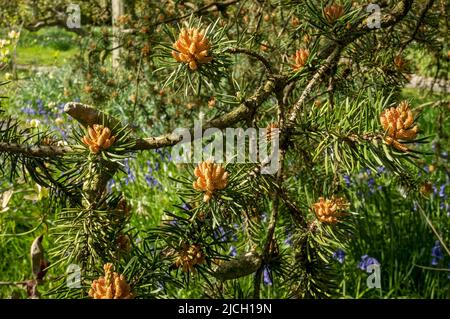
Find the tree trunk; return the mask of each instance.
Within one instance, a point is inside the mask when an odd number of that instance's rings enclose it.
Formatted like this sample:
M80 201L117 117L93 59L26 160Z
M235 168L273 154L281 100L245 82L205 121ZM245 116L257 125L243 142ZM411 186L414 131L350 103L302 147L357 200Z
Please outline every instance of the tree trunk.
M118 48L120 44L119 40L122 27L117 25L118 18L123 14L123 0L112 0L112 19L113 27L112 25L113 35L112 46L114 50L112 52L112 65L113 69L114 69L120 66L120 53L121 49Z

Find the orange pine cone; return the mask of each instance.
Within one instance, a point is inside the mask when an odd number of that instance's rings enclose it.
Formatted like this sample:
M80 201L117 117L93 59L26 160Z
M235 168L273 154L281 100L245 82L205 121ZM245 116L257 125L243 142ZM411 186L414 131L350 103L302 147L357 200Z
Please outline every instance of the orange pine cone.
M299 70L305 66L309 56L309 50L305 49L298 49L293 57L294 63L292 66L295 72Z
M420 187L420 193L425 196L429 196L433 191L433 187L431 182L427 181L425 182L423 182Z
M141 52L143 56L148 56L150 53L150 48L148 44L146 44L142 47Z
M290 21L291 25L291 26L296 27L300 25L300 21L297 17L293 16Z
M405 59L400 55L396 55L394 59L394 64L397 70L401 71L405 69L407 63Z
M215 106L217 102L216 103L216 99L213 95L213 98L212 96L208 102L208 107L211 108L209 109L214 108L214 106Z
M389 109L383 111L380 116L380 120L381 124L387 135L385 139L386 143L393 146L397 149L404 152L409 150L407 147L399 142L399 140L405 140L407 141L415 139L419 130L417 125L414 124L414 117L409 105L408 101L402 101L396 108L392 107Z
M179 62L188 64L189 68L194 71L198 69L200 63L201 64L211 62L213 58L209 54L211 48L211 44L202 31L196 28L190 28L188 29L182 28L178 40L173 44L174 50L171 55Z
M86 85L83 90L84 90L85 93L89 93L88 94L93 92L93 87L89 85Z
M203 200L204 202L208 202L211 198L215 190L220 190L225 188L227 184L228 180L228 172L226 172L222 165L216 164L210 161L206 161L198 164L194 171L194 173L197 178L197 180L193 182L194 189L205 192Z
M87 146L92 153L96 154L103 150L108 149L116 140L115 136L111 136L111 132L109 128L102 126L104 125L94 124L92 127L88 126L88 134L82 138L82 142Z
M110 262L104 265L105 276L100 278L93 281L91 288L89 292L89 296L94 299L130 299L134 298L134 296L129 285L126 281L123 275L120 275L113 271L113 266Z
M320 197L318 202L314 203L312 206L316 216L321 222L333 224L338 222L340 217L345 215L344 210L348 209L349 205L345 198L339 197L334 197L334 195L331 199L327 199Z
M194 244L192 245L184 245L182 249L179 253L175 261L175 267L181 267L184 272L195 272L195 265L202 264L205 260L205 256L202 249L199 245Z
M344 7L340 5L334 5L336 4L332 5L331 5L324 8L324 15L327 21L331 24L332 24L342 16L343 16L344 12Z

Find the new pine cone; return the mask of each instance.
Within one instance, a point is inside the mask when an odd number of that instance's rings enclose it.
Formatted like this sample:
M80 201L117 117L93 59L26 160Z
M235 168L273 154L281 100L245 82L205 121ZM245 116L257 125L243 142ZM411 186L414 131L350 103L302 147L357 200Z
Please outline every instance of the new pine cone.
M176 267L181 267L184 272L191 272L195 271L195 266L204 262L205 256L200 246L195 244L191 245L185 245L181 251L179 252L175 262Z
M309 56L309 50L305 49L298 49L293 57L294 63L292 66L292 67L294 71L298 71L305 66Z
M130 299L134 298L133 294L129 285L126 281L123 275L120 275L113 271L113 266L110 262L104 265L105 276L100 278L93 281L91 288L89 292L89 296L94 299Z
M384 130L386 131L386 135L385 140L387 144L392 145L397 149L401 151L408 151L408 147L400 143L399 140L404 140L409 141L415 139L419 130L417 125L414 124L414 117L409 105L408 101L402 101L396 108L392 107L383 111L380 116L380 121Z
M340 217L346 215L343 211L347 209L349 205L345 198L339 197L334 197L334 195L331 199L327 199L320 197L318 202L314 203L312 206L316 216L321 222L333 224L338 222Z
M194 171L194 173L197 178L197 180L193 182L193 188L197 190L205 192L203 200L204 202L208 202L211 198L215 190L219 190L223 189L227 186L228 178L228 172L226 172L223 166L212 162L207 161L198 164Z
M103 150L107 149L115 142L116 138L115 136L111 136L111 132L109 128L102 126L104 125L94 124L92 127L88 125L88 134L82 138L82 142L87 146L92 153L96 154Z
M178 40L173 44L174 50L171 55L179 62L188 64L189 68L193 71L197 70L199 64L207 63L212 61L212 57L208 55L211 48L211 44L202 31L196 28L182 28Z
M331 24L332 24L342 16L343 16L344 12L344 7L340 5L333 4L324 8L324 15L327 21Z

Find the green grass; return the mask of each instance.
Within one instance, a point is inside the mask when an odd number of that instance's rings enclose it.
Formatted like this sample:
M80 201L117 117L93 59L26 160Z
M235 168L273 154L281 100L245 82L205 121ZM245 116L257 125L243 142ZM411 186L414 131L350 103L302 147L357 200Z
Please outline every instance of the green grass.
M20 65L47 66L62 66L68 63L69 59L73 57L78 51L76 40L76 35L72 33L56 27L47 27L34 32L30 32L22 29L20 38L17 47L17 58L16 63Z
M48 47L44 47L37 45L36 46L26 47L17 47L17 64L22 65L45 66L56 66L60 67L70 62L68 61L79 51L75 48L70 49L66 51L61 51Z
M439 100L442 96L446 97L442 93L440 94L436 92L431 92L428 90L421 90L414 88L403 88L401 94L402 98L411 100L416 104L422 104L432 102Z

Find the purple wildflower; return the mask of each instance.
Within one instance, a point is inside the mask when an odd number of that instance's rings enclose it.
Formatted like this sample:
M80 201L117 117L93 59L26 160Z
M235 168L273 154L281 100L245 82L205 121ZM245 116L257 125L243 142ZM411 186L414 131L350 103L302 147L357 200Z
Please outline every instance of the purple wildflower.
M435 266L440 262L438 261L444 258L444 257L441 246L440 245L440 241L436 239L435 244L432 248L431 255L433 257L431 263L431 265Z
M219 239L219 241L223 242L227 241L227 233L221 225L220 227L215 230L213 234L214 236L214 238Z
M375 179L372 177L370 177L368 181L368 186L371 194L372 192L372 194L375 193Z
M386 170L384 166L378 166L377 169L377 175L379 176L385 172Z
M178 221L176 217L173 217L173 219L171 219L168 223L173 226L176 226L178 223Z
M26 107L21 108L21 111L26 114L29 115L36 115L36 111L31 107L28 106Z
M445 190L446 185L444 184L442 184L439 189L439 194L437 195L441 198L445 198L446 197Z
M129 160L128 158L124 160L124 166L125 172L127 175L124 180L125 180L125 184L128 185L129 183L133 183L136 179L136 178L133 171L132 170L129 164Z
M45 109L44 108L43 101L40 99L39 98L36 102L38 110L38 114L43 115L45 115L47 113Z
M368 266L375 264L376 265L380 265L380 263L374 258L367 255L363 255L362 257L361 255L361 260L358 265L358 268L364 271L367 271Z
M272 286L271 272L269 266L265 265L263 269L263 281L264 285Z
M60 134L61 138L65 141L67 141L67 132L64 130L58 127L54 127L54 130L58 131Z
M349 175L345 174L344 176L343 174L343 178L347 187L350 187L351 185L351 179Z
M284 241L285 244L289 246L292 246L293 242L292 241L292 236L293 236L291 232L287 227L285 232L286 234L286 239Z
M145 174L144 178L148 185L148 186L153 187L159 185L159 181L153 176L151 174L147 173L148 174Z
M433 193L435 196L438 192L437 188L435 184L432 184Z
M116 186L116 183L114 179L110 179L107 183L106 188L108 193L112 192L112 188Z
M343 264L345 260L345 251L341 249L338 249L333 253L332 257L340 263Z

